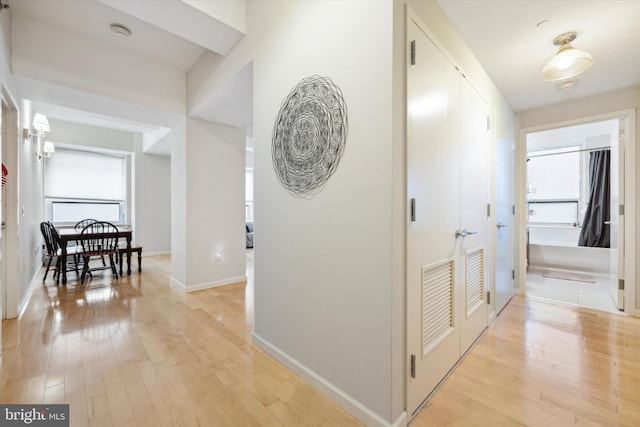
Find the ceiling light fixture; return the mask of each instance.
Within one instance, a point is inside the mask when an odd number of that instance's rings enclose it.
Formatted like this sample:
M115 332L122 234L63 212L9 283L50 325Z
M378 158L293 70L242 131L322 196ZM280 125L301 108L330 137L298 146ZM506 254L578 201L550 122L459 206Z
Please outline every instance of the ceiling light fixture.
M553 44L560 47L555 56L544 66L542 73L543 80L550 81L562 80L579 74L590 68L593 62L591 55L585 52L576 49L572 47L571 42L574 41L577 35L575 32L569 32L560 35L553 40Z
M112 23L110 26L111 30L117 34L127 37L131 35L132 34L131 30L127 27L121 24L116 23Z

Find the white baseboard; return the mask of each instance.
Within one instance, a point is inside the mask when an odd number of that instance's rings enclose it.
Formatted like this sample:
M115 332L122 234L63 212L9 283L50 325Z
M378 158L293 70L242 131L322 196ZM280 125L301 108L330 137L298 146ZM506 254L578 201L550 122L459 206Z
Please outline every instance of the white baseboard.
M400 415L391 425L391 427L407 427L408 425L408 420L406 411L403 411Z
M34 290L38 283L42 284L44 282L40 279L42 271L42 268L38 268L35 272L30 282L26 292L23 298L19 303L17 315L16 317L20 318L24 312L26 308ZM50 271L50 278L53 274L52 269ZM6 317L10 318L8 313L5 313ZM62 286L61 282L59 286Z
M186 286L183 283L171 276L170 277L170 286L175 289L183 293L185 292L185 290Z
M252 335L254 343L297 375L309 383L352 415L368 426L391 427L403 427L407 426L407 415L405 411L392 423L383 419L382 417L345 392L316 373L281 351L259 336L254 332Z
M158 251L145 253L143 249L143 257L163 255L170 255L171 253L171 251Z
M171 277L172 284L180 289L184 292L188 293L208 289L226 285L234 284L248 281L246 276L240 276L238 277L229 278L218 281L211 282L188 286L185 285L172 278Z

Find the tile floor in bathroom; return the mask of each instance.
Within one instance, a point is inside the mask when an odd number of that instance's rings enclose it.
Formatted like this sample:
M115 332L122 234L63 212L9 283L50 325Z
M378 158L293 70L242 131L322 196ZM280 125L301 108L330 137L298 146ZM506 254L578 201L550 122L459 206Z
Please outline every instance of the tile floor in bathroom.
M583 274L578 274L574 277L592 279L596 283L592 283L576 280L569 280L545 276L564 276L561 274L545 274L538 272L527 272L526 295L534 297L556 301L613 313L621 313L617 308L609 287L609 278L594 276Z

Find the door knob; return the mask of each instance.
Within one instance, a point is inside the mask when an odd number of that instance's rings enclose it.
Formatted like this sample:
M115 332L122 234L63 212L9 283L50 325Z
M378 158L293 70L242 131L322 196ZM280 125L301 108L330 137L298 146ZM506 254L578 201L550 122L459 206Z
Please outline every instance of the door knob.
M497 228L500 228L507 227L507 224L503 224L499 222L496 225Z
M469 235L473 235L478 233L476 232L467 231L465 227L464 229L460 230L456 230L455 234L456 238L461 237L465 237Z

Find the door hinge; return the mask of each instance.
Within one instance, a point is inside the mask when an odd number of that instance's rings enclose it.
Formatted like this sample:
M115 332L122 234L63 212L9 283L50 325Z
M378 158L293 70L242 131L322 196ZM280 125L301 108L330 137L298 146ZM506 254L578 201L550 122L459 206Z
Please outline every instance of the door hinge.
M512 280L515 280L515 270L512 269Z
M489 291L487 291L487 304L490 305L491 305L491 292Z
M619 310L624 312L625 308L625 290L624 292L625 284L625 280L623 279L618 279L618 296L617 307Z
M624 206L622 203L620 206L619 204L619 215L623 215L625 214L624 211L625 211Z
M487 130L490 130L490 118L488 115L486 120L487 126Z
M416 378L416 372L415 359L415 355L412 354L410 360L410 372L411 378Z
M410 202L410 214L411 222L415 222L416 220L416 213L415 198L412 198Z
M487 217L490 217L491 215L491 205L489 202L487 205Z
M416 61L415 50L416 44L415 40L412 40L410 43L410 61L411 65L415 65Z
M516 211L516 209L515 205L512 205L512 215L515 215Z

